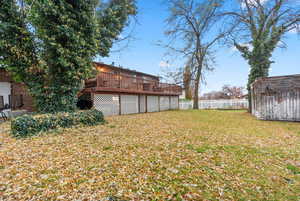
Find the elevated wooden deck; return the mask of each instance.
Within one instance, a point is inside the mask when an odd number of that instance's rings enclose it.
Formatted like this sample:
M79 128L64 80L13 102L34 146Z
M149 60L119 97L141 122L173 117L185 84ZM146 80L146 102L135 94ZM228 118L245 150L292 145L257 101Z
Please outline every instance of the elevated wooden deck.
M111 92L116 93L141 94L154 95L172 95L176 96L181 95L182 91L181 87L173 84L161 83L156 80L145 79L143 78L131 76L117 74L104 72L101 72L96 78L85 81L85 92L102 93L107 93Z

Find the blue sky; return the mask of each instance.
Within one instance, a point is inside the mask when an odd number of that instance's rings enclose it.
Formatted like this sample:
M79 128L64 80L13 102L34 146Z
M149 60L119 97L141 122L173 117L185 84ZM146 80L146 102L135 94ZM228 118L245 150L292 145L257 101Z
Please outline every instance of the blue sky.
M138 0L138 5L139 13L137 17L139 23L134 30L134 34L135 40L131 42L129 48L119 53L113 53L107 58L102 58L101 61L110 64L114 61L116 65L120 65L123 67L157 75L161 75L162 68L160 64L165 58L166 49L157 45L158 41L167 41L164 35L165 25L164 21L168 15L167 9L162 5L161 0ZM227 47L221 47L217 53L215 70L206 76L206 84L201 87L200 94L214 90L219 90L224 84L228 84L238 86L245 86L247 82L249 67L245 60L240 56L239 52ZM287 49L277 49L273 55L273 59L275 62L272 66L270 76L294 74L300 74L300 37L292 33L288 33L285 40L284 40L288 47ZM178 56L178 61L182 61L185 59ZM179 67L174 65L170 67L173 68Z

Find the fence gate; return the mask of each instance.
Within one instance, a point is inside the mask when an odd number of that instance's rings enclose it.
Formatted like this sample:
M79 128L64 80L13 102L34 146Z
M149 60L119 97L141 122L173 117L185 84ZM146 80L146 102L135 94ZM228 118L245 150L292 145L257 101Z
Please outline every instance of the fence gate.
M99 110L100 112L101 110L104 115L104 116L108 116L119 115L119 97L118 95L108 94L94 94L94 101L93 99L95 109Z
M159 110L159 97L157 96L147 96L147 112L158 112Z
M134 114L139 113L139 107L138 96L136 95L121 95L121 114Z

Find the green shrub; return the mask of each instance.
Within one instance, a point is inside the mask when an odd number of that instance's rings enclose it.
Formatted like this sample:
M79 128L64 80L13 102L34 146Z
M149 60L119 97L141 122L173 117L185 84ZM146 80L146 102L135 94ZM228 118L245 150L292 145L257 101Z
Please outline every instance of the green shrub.
M85 125L90 126L97 125L104 122L104 118L102 112L95 110L90 110L86 111L81 111L69 113L44 114L36 115L24 115L12 120L11 125L11 134L15 137L26 137L36 135L42 132L45 132L61 128L68 128L79 125Z

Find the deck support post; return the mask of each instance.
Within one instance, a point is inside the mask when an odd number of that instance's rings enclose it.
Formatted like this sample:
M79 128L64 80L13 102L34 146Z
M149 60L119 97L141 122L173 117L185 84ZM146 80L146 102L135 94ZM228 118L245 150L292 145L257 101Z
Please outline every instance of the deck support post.
M139 93L138 98L138 113L141 113L140 103L141 104L140 100L141 98Z
M121 103L121 94L119 94L119 115L122 115L121 108L122 110Z
M148 97L149 96L145 95L145 113L148 113Z

